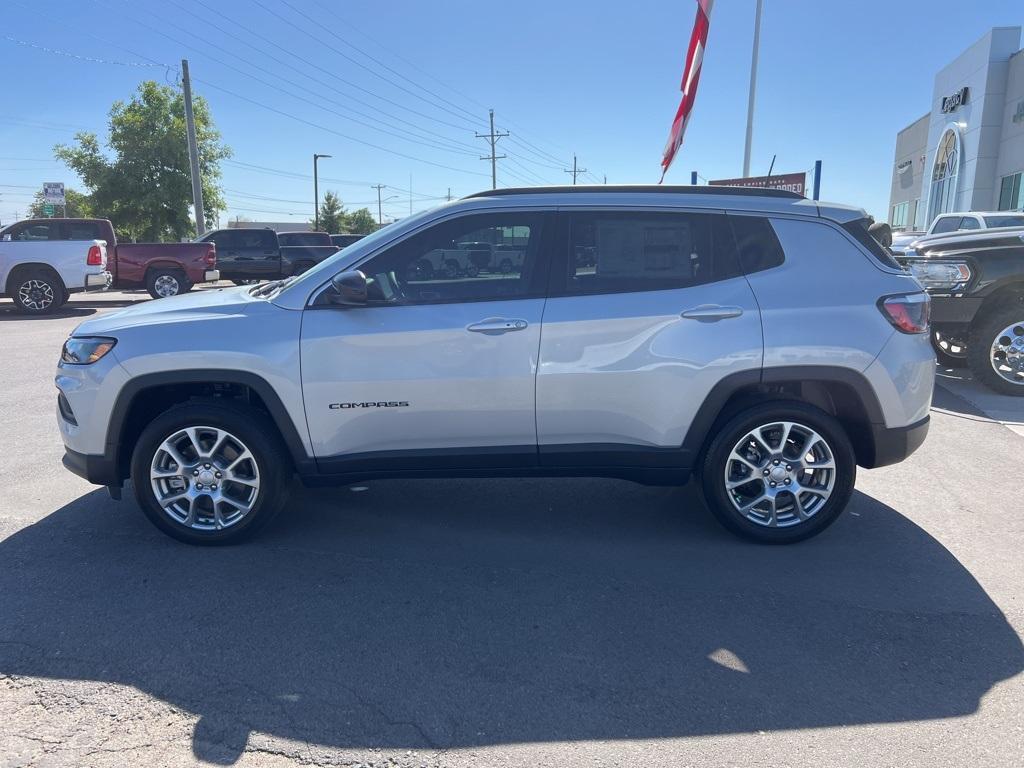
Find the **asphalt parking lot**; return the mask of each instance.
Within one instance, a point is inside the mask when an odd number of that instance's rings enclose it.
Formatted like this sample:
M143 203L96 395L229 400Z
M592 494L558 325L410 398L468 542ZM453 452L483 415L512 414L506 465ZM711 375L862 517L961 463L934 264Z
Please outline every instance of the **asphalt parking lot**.
M375 481L362 489L295 489L289 509L257 540L238 548L200 549L178 544L152 529L128 495L119 503L61 468L52 371L63 339L85 317L149 298L143 293L78 296L56 317L25 319L0 302L0 329L9 353L0 376L0 416L6 445L0 475L0 766L232 765L563 766L735 765L740 766L1012 766L1024 756L1024 504L1020 489L1024 401L989 394L959 373L941 372L930 436L921 450L902 465L860 473L854 501L840 521L817 539L787 548L738 542L711 520L694 488L652 488L610 480Z

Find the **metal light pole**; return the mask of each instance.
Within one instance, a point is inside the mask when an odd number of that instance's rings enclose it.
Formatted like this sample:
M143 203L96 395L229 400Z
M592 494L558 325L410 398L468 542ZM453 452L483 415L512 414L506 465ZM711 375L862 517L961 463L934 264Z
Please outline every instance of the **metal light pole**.
M324 158L331 158L332 156L328 154L321 154L313 153L314 185L314 230L319 232L319 206L318 183L318 175L317 164L319 159Z
M755 100L760 34L763 0L756 0L755 23L752 52L751 69L748 100L748 109L743 167L743 177L749 177L750 173L751 149L753 125L753 116Z

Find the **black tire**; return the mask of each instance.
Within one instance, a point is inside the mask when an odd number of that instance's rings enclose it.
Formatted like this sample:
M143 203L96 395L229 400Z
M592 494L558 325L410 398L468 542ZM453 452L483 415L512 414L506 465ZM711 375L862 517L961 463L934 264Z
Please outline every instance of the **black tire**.
M967 358L966 343L954 337L946 336L937 331L933 331L931 341L938 363L945 368L965 368L968 363Z
M8 280L8 291L18 311L27 314L40 315L54 312L66 303L70 295L57 273L50 269L42 268L30 268L20 270Z
M455 279L459 277L461 273L460 267L457 261L453 259L445 261L444 266L444 276L450 279Z
M479 267L474 263L470 263L466 269L466 275L471 278L476 278L479 274Z
M510 274L513 270L513 265L510 259L506 258L501 261L499 265L499 271L503 274Z
M967 347L968 366L975 378L991 389L999 393L1014 396L1024 396L1024 375L1017 374L1021 384L1016 384L1005 379L996 372L991 356L993 346L1002 331L1008 327L1024 329L1024 298L1005 302L986 313L981 321L972 326ZM1019 338L1022 334L1014 333L1014 339ZM1018 356L1013 362L1024 359Z
M237 543L258 532L279 512L284 502L291 476L291 461L272 421L259 411L230 401L193 400L170 409L153 420L143 431L135 445L132 457L131 474L136 500L148 519L162 532L185 543L201 545L221 545ZM244 444L252 455L258 471L259 491L251 510L235 523L218 530L197 530L172 519L159 503L150 482L150 468L159 446L177 430L199 426L216 428L228 431Z
M710 510L724 527L742 537L763 543L782 544L797 542L819 534L839 517L851 498L856 477L856 463L853 449L844 429L836 419L817 408L798 401L768 401L748 408L731 417L717 432L707 449L701 467L703 493ZM734 446L755 428L776 422L793 422L811 429L824 439L830 449L835 466L831 495L805 520L786 527L769 527L749 519L734 507L730 492L725 488L725 475ZM794 449L799 453L801 446L790 442L790 455ZM751 482L765 482L751 471ZM792 505L792 495L783 496L784 502ZM748 491L754 498L757 494L757 489ZM766 445L770 449L782 446ZM768 458L769 467L773 459Z
M182 270L173 268L156 268L148 271L146 275L146 289L153 299L165 298L186 293L193 287Z

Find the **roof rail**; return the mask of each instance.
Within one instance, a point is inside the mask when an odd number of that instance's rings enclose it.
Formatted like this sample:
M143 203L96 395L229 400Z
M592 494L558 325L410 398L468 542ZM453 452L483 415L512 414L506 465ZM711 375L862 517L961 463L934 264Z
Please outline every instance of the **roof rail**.
M805 199L802 195L786 190L766 188L711 185L699 186L676 186L651 184L629 185L600 185L565 185L506 188L482 191L468 195L464 199L530 194L567 193L593 193L597 192L618 193L651 193L711 195Z

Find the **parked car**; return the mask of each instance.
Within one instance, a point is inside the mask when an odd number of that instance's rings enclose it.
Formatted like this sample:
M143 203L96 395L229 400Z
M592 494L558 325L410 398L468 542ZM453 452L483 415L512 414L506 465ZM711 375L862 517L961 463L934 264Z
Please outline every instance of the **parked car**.
M107 268L110 274L110 287L121 289L145 288L153 298L163 298L188 292L194 284L218 280L216 253L213 245L189 243L119 243L110 220L103 219L68 219L49 218L21 221L3 230L3 238L9 235L12 240L78 241L83 242L102 241L106 244Z
M904 231L892 234L892 242L888 249L897 257L907 255L912 249L914 243L926 234L921 231Z
M12 299L17 309L25 313L42 314L54 311L66 303L71 293L87 290L105 290L112 278L107 269L107 247L102 239L78 240L63 237L66 226L58 220L16 222L0 231L0 294Z
M331 234L330 236L330 240L337 248L341 249L353 244L366 236L362 234L347 233Z
M948 367L968 366L975 377L996 392L1024 397L1024 229L1010 230L1001 229L950 235L921 242L912 254L900 257L900 261L925 286L932 298L932 339L939 362Z
M1024 227L1024 212L1006 211L990 211L988 212L965 212L941 214L934 219L926 232L926 236L952 233L958 231L963 231L1013 227Z
M58 419L68 469L118 494L129 476L141 509L160 530L185 542L220 545L254 533L284 506L293 473L308 483L348 483L378 477L600 476L676 486L697 475L711 511L729 530L763 542L792 542L820 533L839 516L852 495L857 465L873 468L903 460L926 439L935 368L928 332L929 295L868 234L863 210L805 200L789 191L719 187L601 187L490 190L384 228L297 277L140 305L85 321L67 339L57 371ZM497 242L513 231L524 260L509 276L423 280L410 269L424 255L460 242ZM579 246L595 248L596 268L576 266Z
M199 238L200 242L215 243L217 251L218 265L222 278L231 280L239 284L269 280L300 274L338 251L329 241L326 245L283 245L275 231L267 228L231 228L210 231Z
M279 244L286 247L299 246L333 246L334 244L329 234L322 232L299 231L295 232L278 232L278 238Z

